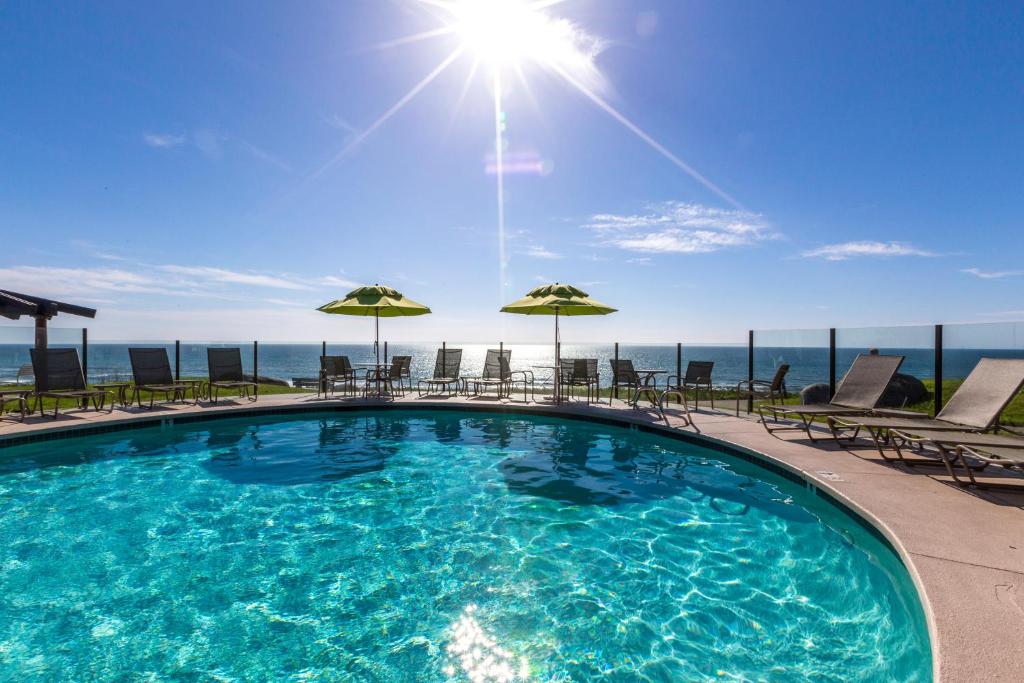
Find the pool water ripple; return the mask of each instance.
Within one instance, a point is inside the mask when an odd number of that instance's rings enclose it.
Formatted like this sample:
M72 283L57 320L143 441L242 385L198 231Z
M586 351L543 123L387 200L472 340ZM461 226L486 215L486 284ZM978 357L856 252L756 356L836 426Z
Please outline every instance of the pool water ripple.
M417 411L228 420L19 446L0 452L0 680L134 680L157 679L414 681L929 680L931 663L921 609L905 571L889 550L843 515L797 487L751 465L699 447L614 427L544 418Z

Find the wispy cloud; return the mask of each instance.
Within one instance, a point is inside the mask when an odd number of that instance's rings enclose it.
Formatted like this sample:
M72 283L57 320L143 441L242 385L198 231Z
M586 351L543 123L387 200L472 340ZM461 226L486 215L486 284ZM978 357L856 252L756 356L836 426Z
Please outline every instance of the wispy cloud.
M648 264L652 261L651 257L633 257L625 259L626 263L644 265Z
M345 278L332 275L328 275L320 278L317 281L318 284L329 287L339 287L349 289L353 289L359 286L359 283L353 281Z
M984 270L972 267L972 268L961 269L961 273L969 274L982 279L1000 279L1024 276L1024 270L1014 270L994 271Z
M934 252L919 248L907 243L900 242L860 241L851 241L842 243L827 245L803 251L801 255L806 258L820 258L832 261L838 261L861 257L898 257L907 256L930 257L937 256Z
M535 258L554 260L563 258L561 254L554 252L541 245L531 245L521 252L524 255Z
M127 258L98 247L94 244L86 240L72 240L69 244L73 247L85 253L94 258L111 261L124 261L128 260Z
M307 284L284 278L248 272L243 272L211 267L172 265L161 265L160 270L170 273L187 276L195 279L200 284L210 282L247 285L292 290L310 290L314 288Z
M185 135L158 133L147 133L143 135L143 142L151 147L162 148L169 148L178 146L185 143L187 139Z
M238 145L258 160L268 163L288 173L293 173L293 168L287 162L264 149L244 140L238 140Z
M156 293L161 291L159 284L150 277L119 268L69 268L20 265L0 268L0 280L5 288L26 293L57 297L78 295L84 292Z
M595 231L604 238L605 243L629 251L644 253L705 253L749 245L780 237L761 215L747 211L724 209L686 202L670 201L647 206L644 214L594 214L584 226Z

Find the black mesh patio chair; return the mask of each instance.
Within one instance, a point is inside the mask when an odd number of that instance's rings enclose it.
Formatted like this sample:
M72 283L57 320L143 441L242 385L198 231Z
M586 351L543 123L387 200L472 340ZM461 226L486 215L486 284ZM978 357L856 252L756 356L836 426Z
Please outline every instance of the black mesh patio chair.
M811 431L811 425L814 420L832 417L867 415L878 406L884 392L904 360L903 356L859 354L838 387L836 393L828 404L795 405L758 405L759 420L769 433L787 430L804 431L812 442L817 441ZM774 418L776 422L780 418L796 420L798 425L769 426L767 416ZM838 442L840 437L833 432L832 437Z
M462 349L443 349L438 350L432 377L420 380L417 384L417 390L420 397L434 392L451 394L459 392L463 384L463 380L459 377Z
M404 385L411 391L412 387L411 380L411 369L412 355L396 355L392 357L392 367L399 366L399 374L397 380L399 385Z
M850 434L850 439L855 438L862 428L869 435L883 459L893 460L884 447L891 444L897 459L907 465L944 465L941 461L931 458L908 458L898 443L891 443L887 436L890 430L913 433L918 430L961 432L986 432L1007 429L999 425L1000 415L1024 385L1024 359L1004 359L982 358L934 419L922 412L918 418L888 417L883 414L858 417L829 417L828 422L834 436Z
M586 402L590 403L593 398L600 403L599 386L598 359L574 359L565 378L564 384L568 390L567 394L571 397L575 387L583 387L585 391Z
M490 388L494 389L498 398L508 396L511 391L512 376L510 365L511 350L487 349L485 360L481 376L477 377L465 378L467 390L476 395L484 394Z
M103 410L109 391L87 388L77 350L72 348L46 349L45 372L41 366L43 359L36 349L30 349L33 373L36 380L35 403L32 411L38 409L43 415L43 398L55 399L53 418L57 418L61 402L68 399L73 400L81 409L87 409L90 401L96 411ZM45 389L39 390L40 378L45 378ZM114 411L114 400L111 396L110 412Z
M694 408L699 407L700 390L706 391L712 408L714 408L714 399L712 381L713 361L689 361L682 379L675 375L670 375L667 381L667 389L673 389L684 392L693 391L695 401Z
M783 401L786 396L785 378L790 368L790 364L781 364L777 368L771 381L759 380L742 380L736 384L736 416L739 416L741 399L748 399L761 400L768 399L771 405L775 405L776 400Z
M357 376L347 356L320 356L320 363L321 367L320 374L320 381L318 385L318 398L322 392L325 397L336 390L339 383L343 393L354 396L357 390L356 386Z
M622 388L626 388L627 403L631 403L633 396L642 385L641 378L634 368L632 361L628 359L610 359L610 363L612 371L612 377L610 403L617 389Z
M153 408L156 395L162 393L165 401L184 400L187 392L192 389L194 401L198 398L195 392L195 384L174 382L166 348L128 348L134 383L129 404L137 401L139 408L143 408L142 395L144 391L149 393L149 409Z
M219 389L230 389L237 390L239 398L245 398L250 401L256 401L258 397L258 386L256 382L246 380L242 366L240 348L208 348L208 394L212 402L216 403L219 397Z

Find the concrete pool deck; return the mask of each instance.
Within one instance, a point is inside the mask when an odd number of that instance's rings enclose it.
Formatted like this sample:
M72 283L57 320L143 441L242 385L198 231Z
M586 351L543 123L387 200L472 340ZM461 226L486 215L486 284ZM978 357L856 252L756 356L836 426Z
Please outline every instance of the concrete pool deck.
M630 409L618 400L613 407L573 403L556 407L548 403L458 397L421 399L410 397L389 401L354 399L319 399L307 393L263 396L257 403L223 400L218 404L158 406L155 410L73 411L55 420L34 415L23 424L0 419L0 458L5 446L35 438L155 423L200 415L241 415L254 411L288 412L343 407L402 407L507 410L588 418L631 424L680 437L680 432L737 448L790 473L854 511L881 533L901 556L918 589L926 613L933 652L935 681L1024 681L1024 479L1017 477L1022 492L991 492L963 489L953 484L942 468L904 468L885 463L866 440L844 451L828 441L811 444L800 431L770 435L752 417L702 408L692 415L701 434L684 427L670 407L667 424L652 411Z

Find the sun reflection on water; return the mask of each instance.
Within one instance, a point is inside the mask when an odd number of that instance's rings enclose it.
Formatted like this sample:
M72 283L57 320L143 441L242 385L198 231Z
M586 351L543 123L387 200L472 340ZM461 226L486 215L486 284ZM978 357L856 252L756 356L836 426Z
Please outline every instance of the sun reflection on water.
M509 683L529 680L529 666L525 657L516 657L514 653L500 646L494 638L486 632L474 615L478 608L474 603L465 607L459 618L451 627L451 641L447 648L450 661L444 669L445 674L452 680L467 680L473 683Z

